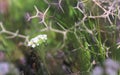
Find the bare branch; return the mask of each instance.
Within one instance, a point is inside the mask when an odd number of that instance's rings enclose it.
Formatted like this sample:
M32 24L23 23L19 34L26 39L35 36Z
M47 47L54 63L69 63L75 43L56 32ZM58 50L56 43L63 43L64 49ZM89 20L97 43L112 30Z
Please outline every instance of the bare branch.
M46 26L44 27L47 27L47 24L45 22L45 18L48 11L50 7L50 4L47 9L46 9L44 13L41 12L41 10L40 12L36 6L34 6L36 11L36 15L32 16L29 17L28 20L29 21L34 18L39 18L40 20L39 24L40 23L42 23Z
M18 30L11 36L6 37L9 38L13 38L17 37L18 33L19 35L19 30Z
M60 0L56 3L51 3L47 1L49 0L45 0L43 1L49 5L53 5L58 6L63 13L64 13L64 11L61 4L62 2L62 0Z
M82 14L85 14L85 9L84 11L83 3L80 1L78 1L77 4L76 8L75 6L74 8L79 10Z
M13 38L17 37L25 39L25 42L29 40L29 36L24 36L26 35L19 34L19 33L18 29L15 33L10 31L6 30L2 23L0 21L0 26L2 30L1 32L0 30L0 33L4 33L12 36L6 37L8 38ZM25 43L24 45L26 45Z
M3 25L1 21L0 24L0 26L2 30L1 29L1 33L5 31L6 30Z

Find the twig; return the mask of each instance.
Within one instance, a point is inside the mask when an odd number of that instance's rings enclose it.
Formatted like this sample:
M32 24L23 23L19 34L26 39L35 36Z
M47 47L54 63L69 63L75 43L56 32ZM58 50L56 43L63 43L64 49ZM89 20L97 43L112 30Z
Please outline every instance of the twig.
M44 27L47 27L47 24L45 22L45 18L48 11L50 7L50 4L47 9L46 9L44 13L41 12L41 10L40 12L36 6L34 6L34 7L36 11L36 15L28 17L28 21L29 21L34 18L40 18L40 23L42 23L46 26Z
M62 2L62 0L59 0L58 3L51 3L47 1L49 0L45 0L43 1L49 5L54 5L59 7L64 14L64 11L61 4Z
M30 36L26 36L18 33L19 32L18 29L15 33L10 31L6 30L2 23L3 22L0 22L0 26L2 30L0 31L1 35L3 33L11 35L12 36L6 37L9 38L13 38L17 37L25 39L24 45L27 41L28 43L29 37Z

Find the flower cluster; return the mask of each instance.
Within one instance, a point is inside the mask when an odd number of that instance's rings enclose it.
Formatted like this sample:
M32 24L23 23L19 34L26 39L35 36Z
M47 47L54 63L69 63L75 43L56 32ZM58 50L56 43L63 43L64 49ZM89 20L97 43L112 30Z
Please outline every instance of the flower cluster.
M41 44L46 42L47 40L47 35L45 34L41 34L43 35L39 35L33 38L29 41L27 46L30 46L34 48L37 46L39 46Z

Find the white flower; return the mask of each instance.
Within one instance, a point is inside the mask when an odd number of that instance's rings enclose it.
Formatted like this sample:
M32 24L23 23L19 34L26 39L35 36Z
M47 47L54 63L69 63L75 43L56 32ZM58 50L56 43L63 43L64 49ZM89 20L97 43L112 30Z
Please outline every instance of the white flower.
M29 41L27 46L30 46L34 48L37 46L38 46L43 43L46 42L47 38L47 35L45 34L41 34L43 35L39 35L33 38Z
M37 46L34 44L32 44L32 47L35 48Z

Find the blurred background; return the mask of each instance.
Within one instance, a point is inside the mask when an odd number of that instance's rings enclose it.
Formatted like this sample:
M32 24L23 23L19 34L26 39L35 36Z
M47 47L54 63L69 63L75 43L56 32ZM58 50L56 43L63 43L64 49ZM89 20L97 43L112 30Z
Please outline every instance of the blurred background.
M99 16L100 15L104 12L102 8L100 8L99 4L105 8L107 11L114 2L114 0L102 0L104 1L98 0L0 0L0 75L90 75L93 68L94 69L97 65L101 65L103 66L105 60L109 58L115 60L119 62L120 58L119 59L120 54L119 45L119 21L118 12L119 10L112 12L117 14L115 15L108 15L110 19L106 18L92 18L91 15ZM47 41L34 48L31 47L26 45L28 41L29 40L41 34L46 34L47 36Z

